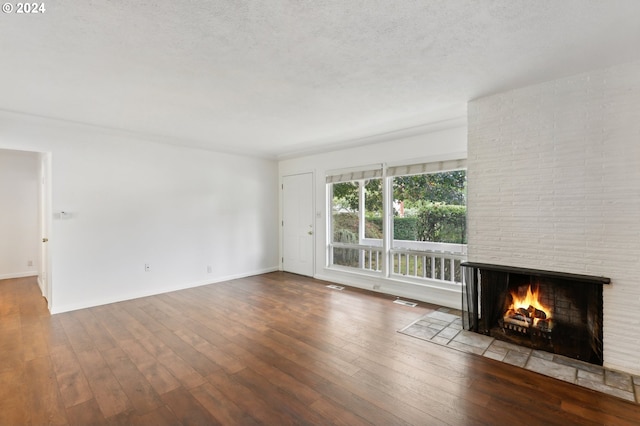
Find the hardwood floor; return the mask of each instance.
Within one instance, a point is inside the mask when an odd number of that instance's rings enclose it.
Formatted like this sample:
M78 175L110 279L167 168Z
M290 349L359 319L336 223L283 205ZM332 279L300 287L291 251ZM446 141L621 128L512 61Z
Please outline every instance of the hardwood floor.
M391 303L394 298L358 290L335 291L325 287L325 282L279 272L51 316L33 278L0 280L0 425L91 425L291 424L392 425L499 425L640 424L640 406L502 363L411 338L396 331L435 307L421 304L415 309Z

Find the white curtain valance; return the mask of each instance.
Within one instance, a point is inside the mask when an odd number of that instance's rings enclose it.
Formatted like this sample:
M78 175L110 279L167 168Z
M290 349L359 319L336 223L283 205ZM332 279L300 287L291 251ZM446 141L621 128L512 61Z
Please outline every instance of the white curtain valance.
M382 168L380 165L379 168L365 169L355 169L340 171L333 172L329 172L326 177L326 183L335 183L344 182L382 177Z
M416 164L392 166L387 168L387 176L396 176L411 175L443 172L464 169L466 168L466 159L459 159L455 160L449 160Z

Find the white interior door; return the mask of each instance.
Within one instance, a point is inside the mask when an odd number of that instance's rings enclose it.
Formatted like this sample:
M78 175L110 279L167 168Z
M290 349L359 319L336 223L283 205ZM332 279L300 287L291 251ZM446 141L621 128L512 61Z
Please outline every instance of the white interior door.
M39 282L43 295L47 300L48 308L51 309L52 305L52 292L50 280L50 254L48 241L51 224L51 183L50 179L51 173L51 154L47 153L40 153L40 162L40 224L41 236L42 240L39 273Z
M313 192L313 173L305 173L283 177L282 196L283 204L282 208L283 252L283 270L303 275L314 276L314 236L315 230L314 225Z

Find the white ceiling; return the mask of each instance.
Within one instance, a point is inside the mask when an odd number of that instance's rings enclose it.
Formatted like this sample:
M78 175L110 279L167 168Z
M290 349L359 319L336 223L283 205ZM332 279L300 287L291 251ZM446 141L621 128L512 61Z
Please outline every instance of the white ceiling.
M2 14L0 18L0 109L84 123L138 133L172 143L275 158L281 158L342 143L354 144L361 138L466 115L466 101L484 95L614 64L640 59L640 1L634 0L405 0L279 0L151 1L45 0L46 13L37 15Z

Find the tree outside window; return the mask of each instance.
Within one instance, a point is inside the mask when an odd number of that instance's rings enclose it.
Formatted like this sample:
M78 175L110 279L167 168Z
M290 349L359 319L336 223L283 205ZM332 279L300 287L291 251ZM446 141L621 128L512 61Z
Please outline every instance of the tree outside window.
M466 244L466 171L461 170L446 172L414 175L408 176L397 176L393 178L394 220L394 240L402 240L462 244Z

